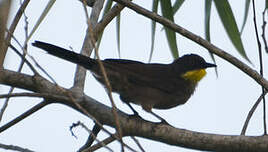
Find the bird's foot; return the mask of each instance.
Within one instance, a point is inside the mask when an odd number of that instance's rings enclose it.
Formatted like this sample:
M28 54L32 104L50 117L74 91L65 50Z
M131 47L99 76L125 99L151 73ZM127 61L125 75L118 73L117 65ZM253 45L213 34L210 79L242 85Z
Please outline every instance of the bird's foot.
M160 121L159 124L172 126L164 119L161 119L161 123Z
M127 115L131 118L138 118L142 119L142 117L136 112L133 113L135 114Z

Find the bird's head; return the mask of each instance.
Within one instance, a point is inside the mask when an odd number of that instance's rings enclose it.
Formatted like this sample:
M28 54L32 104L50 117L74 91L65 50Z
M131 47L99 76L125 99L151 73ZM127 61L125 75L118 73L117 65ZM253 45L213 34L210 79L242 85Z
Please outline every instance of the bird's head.
M203 58L198 55L194 54L187 54L189 55L185 55L175 60L172 64L176 72L180 73L181 77L185 79L190 80L196 83L200 81L206 74L206 73L205 69L211 67L216 67L216 65L215 64L207 63Z

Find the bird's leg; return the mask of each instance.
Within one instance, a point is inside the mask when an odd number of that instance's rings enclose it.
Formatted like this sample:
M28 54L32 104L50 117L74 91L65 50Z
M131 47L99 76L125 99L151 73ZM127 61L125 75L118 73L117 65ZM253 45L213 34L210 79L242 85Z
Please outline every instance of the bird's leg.
M141 118L136 110L131 106L129 102L126 102L126 103L133 112L135 114L131 115L134 116Z
M128 98L125 97L120 95L120 99L132 110L134 114L129 116L134 116L140 118L141 118L138 113L131 105L128 99Z
M143 104L142 107L143 109L149 113L150 113L154 116L160 120L162 121L159 123L164 124L165 124L169 125L166 120L161 117L152 111L153 105L149 104Z
M147 111L150 113L160 120L161 120L162 125L163 124L165 124L169 125L165 119L156 114L157 113L152 112L152 110Z

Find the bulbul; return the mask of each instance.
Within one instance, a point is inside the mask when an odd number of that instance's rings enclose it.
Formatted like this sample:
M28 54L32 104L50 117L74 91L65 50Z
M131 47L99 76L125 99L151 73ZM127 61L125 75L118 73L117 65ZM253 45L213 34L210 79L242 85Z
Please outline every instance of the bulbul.
M181 57L169 64L148 63L148 64L137 61L121 59L109 59L101 60L105 69L113 91L119 94L121 100L129 106L134 113L134 115L138 115L137 111L129 104L132 103L141 105L144 110L151 113L163 122L167 122L163 118L152 112L152 108L159 109L169 109L186 103L193 93L198 83L206 74L205 68L216 67L215 64L208 63L201 57L195 54L189 54ZM97 60L65 49L54 45L38 41L36 41L31 45L42 49L52 55L77 64L91 71L96 79L105 86L105 82Z

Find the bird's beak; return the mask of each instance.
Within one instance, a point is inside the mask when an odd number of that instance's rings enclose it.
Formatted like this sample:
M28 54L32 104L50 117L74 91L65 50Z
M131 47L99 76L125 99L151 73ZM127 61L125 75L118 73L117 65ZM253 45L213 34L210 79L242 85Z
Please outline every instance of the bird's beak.
M207 68L212 67L217 67L217 65L209 63L206 63L205 67Z

